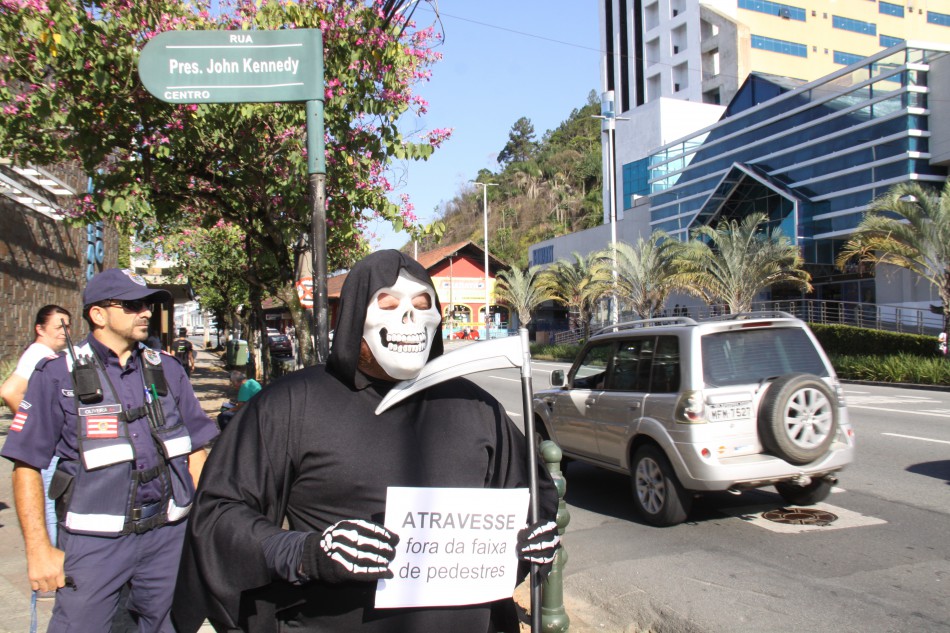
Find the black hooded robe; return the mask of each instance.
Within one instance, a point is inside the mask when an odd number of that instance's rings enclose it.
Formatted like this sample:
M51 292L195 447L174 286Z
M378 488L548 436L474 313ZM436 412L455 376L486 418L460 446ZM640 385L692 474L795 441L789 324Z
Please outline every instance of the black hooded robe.
M491 631L517 631L512 601L456 607L374 609L376 582L331 584L316 581L297 585L273 576L260 543L286 529L318 533L341 519L362 519L384 523L386 486L501 488L528 487L526 440L496 400L469 381L458 379L439 384L376 416L374 410L392 383L372 381L356 369L366 309L375 291L393 285L401 269L432 286L431 278L417 262L397 251L378 251L354 266L342 290L340 315L328 366L307 368L272 384L250 402L217 441L205 466L190 521L172 613L180 633L196 632L206 617L221 631L236 628L253 633L285 631L487 633ZM541 518L554 518L558 499L547 470L539 468ZM437 331L430 358L442 353L441 331Z

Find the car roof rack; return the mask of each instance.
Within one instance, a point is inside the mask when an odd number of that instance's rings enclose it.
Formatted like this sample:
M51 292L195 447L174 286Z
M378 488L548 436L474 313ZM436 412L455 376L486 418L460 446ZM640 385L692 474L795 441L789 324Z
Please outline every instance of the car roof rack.
M704 322L717 321L737 320L763 318L786 318L795 319L796 317L788 312L777 310L764 310L760 311L754 311L726 314L710 317L703 319Z
M614 332L631 329L650 327L676 325L698 325L697 321L689 317L678 316L676 317L660 317L636 320L619 323L602 328L593 333L592 336L610 332Z

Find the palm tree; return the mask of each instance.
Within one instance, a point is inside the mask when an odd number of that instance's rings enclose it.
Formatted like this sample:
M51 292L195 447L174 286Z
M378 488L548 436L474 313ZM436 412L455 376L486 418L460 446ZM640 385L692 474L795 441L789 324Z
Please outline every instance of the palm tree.
M582 327L584 340L590 337L590 318L596 302L610 291L610 271L603 266L604 252L594 252L585 256L573 251L574 262L560 259L542 273L552 294L551 298L565 305L569 312L569 325L571 329Z
M682 245L668 236L664 231L653 232L646 240L641 236L634 247L621 242L616 245L616 252L618 291L623 298L641 318L650 318L661 311L670 292L675 289L673 276L676 271L674 264L676 254Z
M876 264L889 264L912 271L929 282L936 290L942 302L945 332L950 328L950 180L941 191L914 182L900 183L889 189L887 193L872 202L866 215L839 254L836 263L843 268L851 259Z
M693 230L693 239L679 247L675 260L678 272L673 276L673 282L684 291L702 298L708 303L725 303L731 313L750 311L754 298L763 290L778 283L790 283L806 291L811 289L809 273L802 268L804 262L799 249L778 229L770 230L760 228L767 220L765 213L754 213L743 218L741 222L724 220L715 228L703 226Z
M514 267L507 271L501 271L497 274L494 293L496 300L509 306L517 312L521 326L526 327L530 323L532 311L543 302L552 298L552 294L549 285L542 275L540 267L534 266L524 271L519 268Z

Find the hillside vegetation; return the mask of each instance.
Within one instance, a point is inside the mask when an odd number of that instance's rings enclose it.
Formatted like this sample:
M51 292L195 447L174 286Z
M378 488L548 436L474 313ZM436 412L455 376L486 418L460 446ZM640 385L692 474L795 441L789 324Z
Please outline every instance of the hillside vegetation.
M497 184L488 188L489 222L489 247L493 255L510 264L524 267L527 263L527 250L529 245L545 239L592 227L602 222L601 122L591 117L601 112L596 92L591 91L584 106L573 111L556 129L546 131L538 141L529 118L522 117L512 125L507 144L499 149L497 173L486 169L470 176L474 181ZM483 245L483 188L472 185L459 192L442 207L440 220L445 224L445 231L438 241L430 239L419 244L419 250L428 250L441 245L467 240Z

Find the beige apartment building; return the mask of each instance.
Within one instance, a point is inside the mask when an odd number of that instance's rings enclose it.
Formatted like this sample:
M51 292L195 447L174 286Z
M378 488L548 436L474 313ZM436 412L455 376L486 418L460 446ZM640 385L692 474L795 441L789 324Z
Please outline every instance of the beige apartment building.
M950 41L950 0L808 0L781 2L768 0L601 0L601 47L605 51L602 86L614 92L617 115L661 97L726 106L751 71L808 81L821 77L907 39L940 42Z

